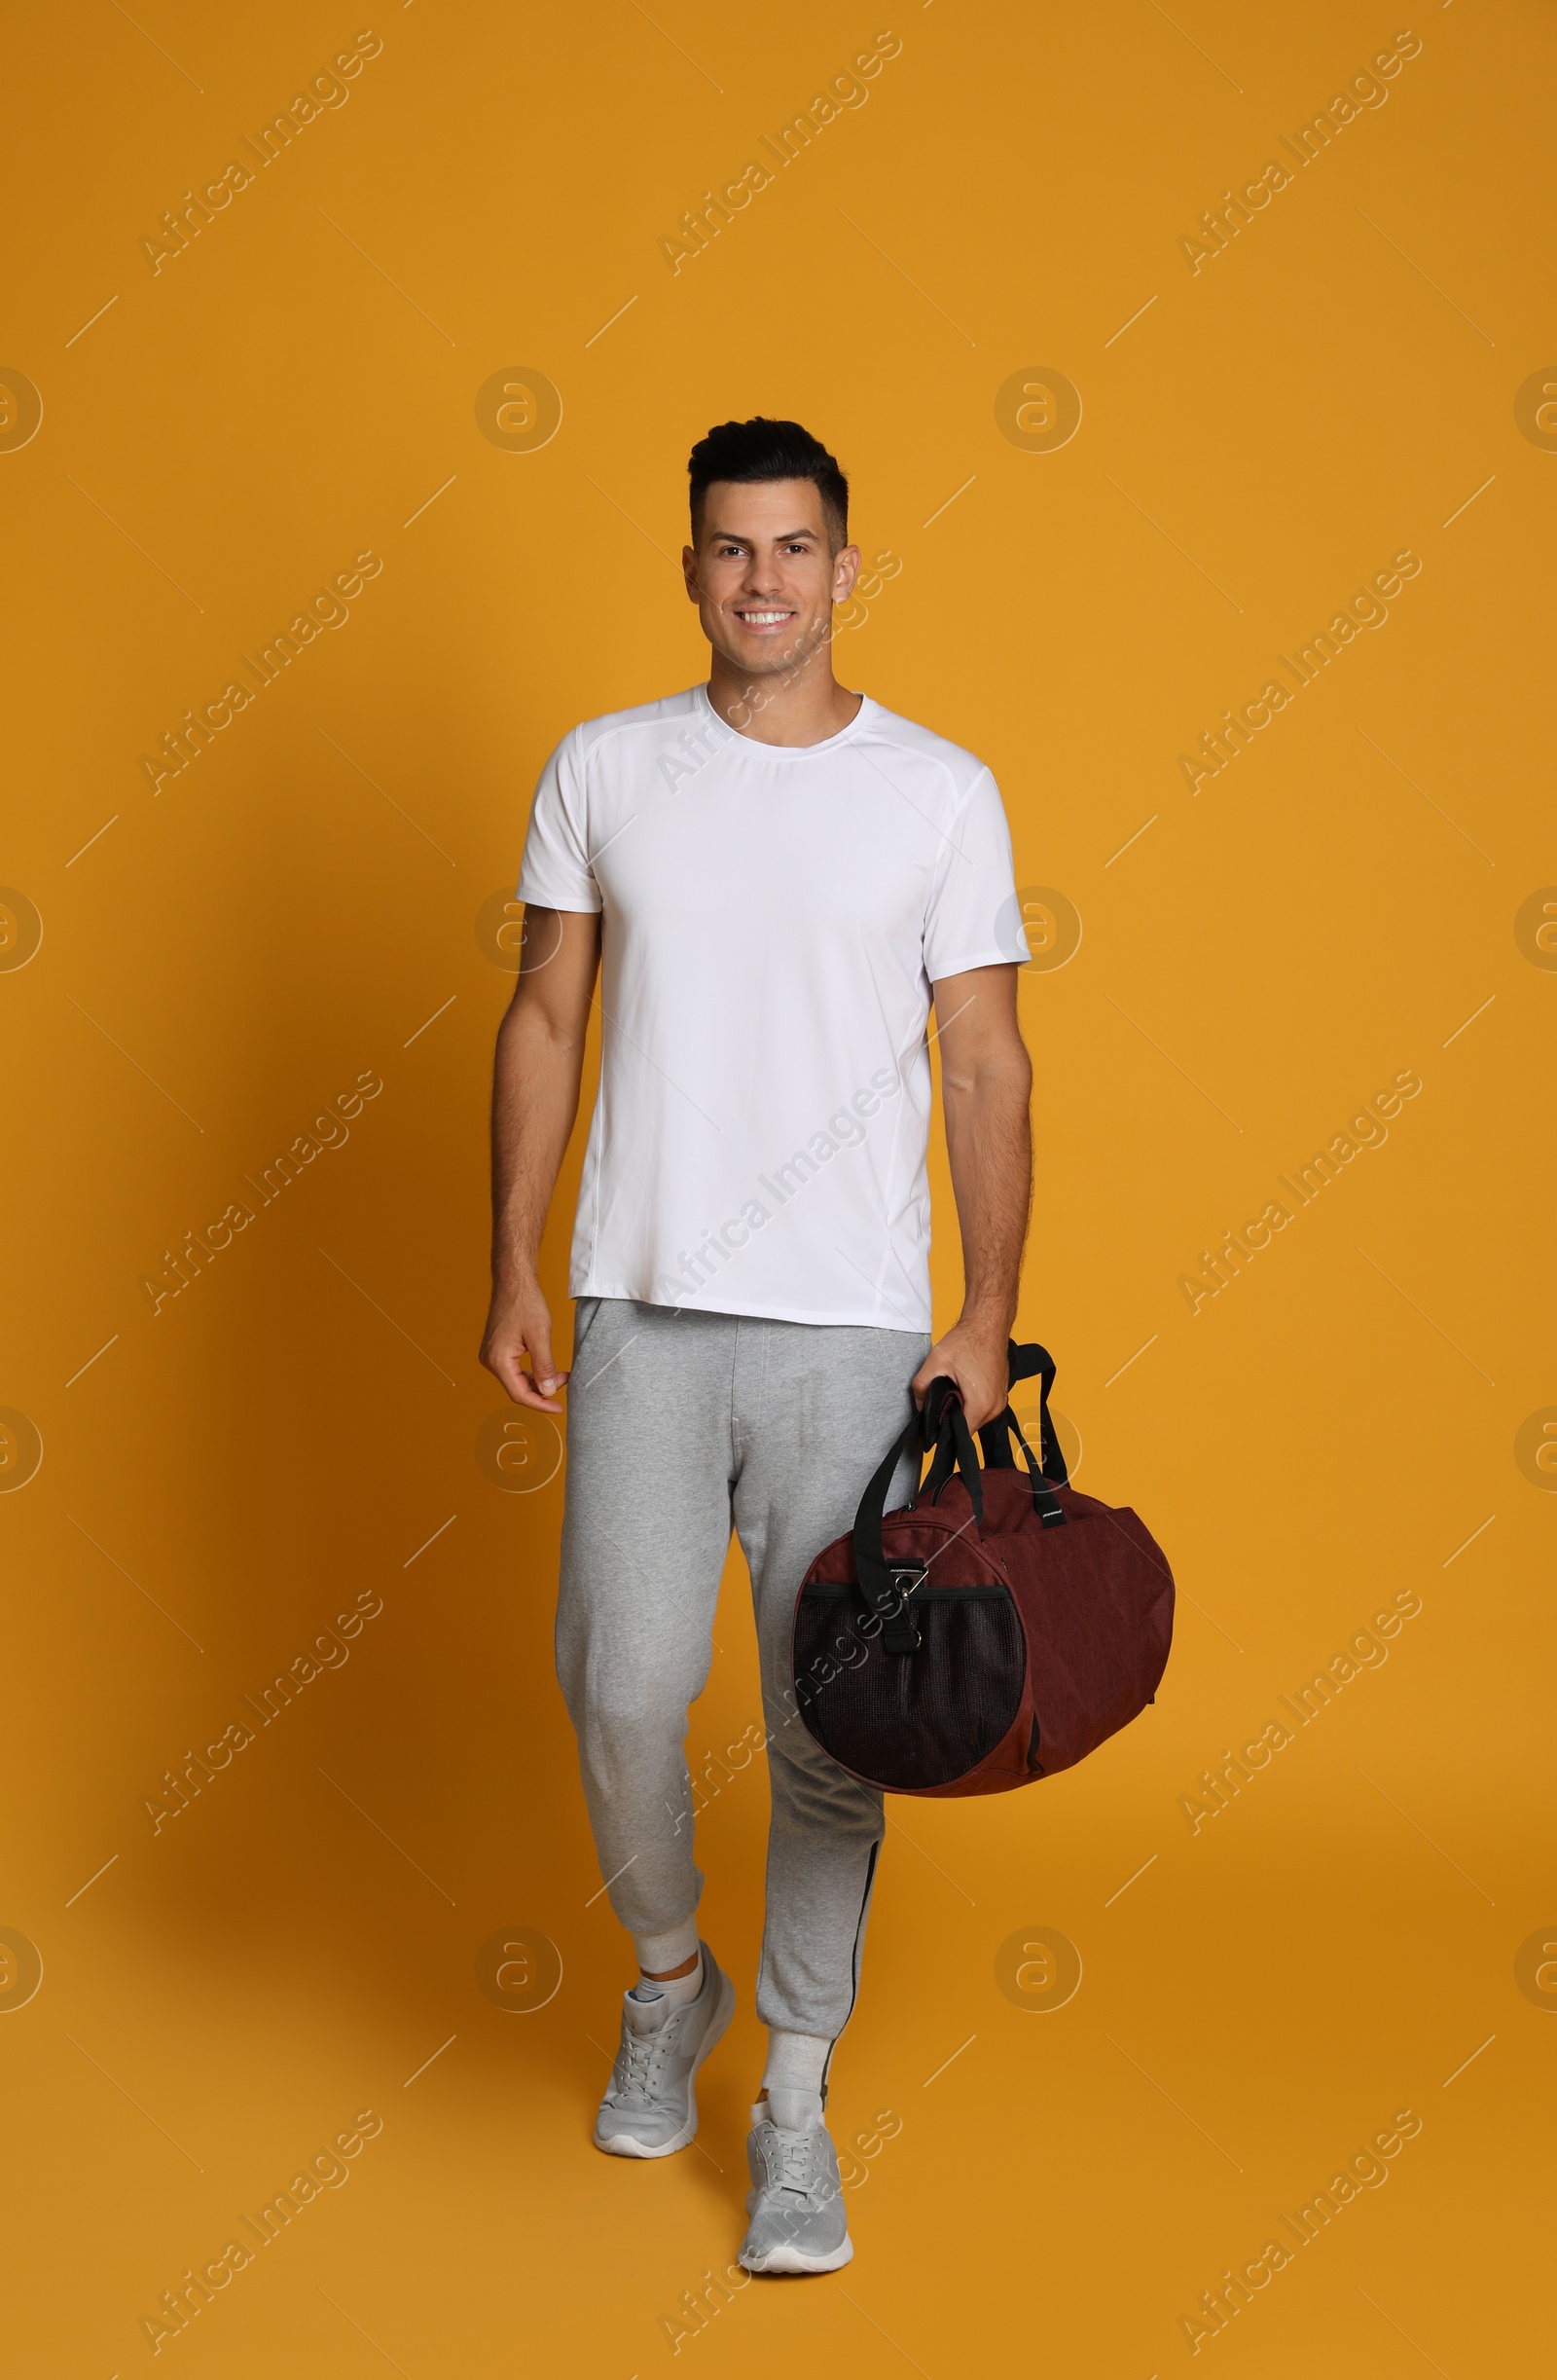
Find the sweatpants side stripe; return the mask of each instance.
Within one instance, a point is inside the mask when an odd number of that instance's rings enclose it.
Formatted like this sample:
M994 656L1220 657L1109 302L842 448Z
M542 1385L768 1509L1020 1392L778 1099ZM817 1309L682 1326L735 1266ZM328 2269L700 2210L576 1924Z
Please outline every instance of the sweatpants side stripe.
M845 2028L851 2017L857 2000L861 1967L862 1935L872 1890L876 1865L881 1845L879 1840L871 1846L851 1956L851 1998L844 2023ZM829 2047L821 2083L821 2099L825 2107L832 2056L837 2044L837 2036Z

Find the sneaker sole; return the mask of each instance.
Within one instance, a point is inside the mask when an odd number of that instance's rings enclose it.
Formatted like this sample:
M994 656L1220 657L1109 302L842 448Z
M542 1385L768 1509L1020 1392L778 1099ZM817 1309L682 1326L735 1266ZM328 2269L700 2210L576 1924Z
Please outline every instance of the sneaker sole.
M744 2270L756 2276L797 2275L819 2274L840 2269L853 2258L852 2241L846 2236L840 2248L823 2255L808 2255L790 2246L780 2245L760 2258L749 2260L743 2252L739 2260Z
M649 2145L623 2132L602 2141L597 2129L593 2143L604 2153L639 2159L651 2159L669 2156L691 2144L697 2133L699 2121L695 2091L696 2073L728 2029L735 2010L736 1995L732 1979L726 1974L722 1979L719 2001L694 2060L688 2079L689 2114L687 2122L669 2141L657 2145Z

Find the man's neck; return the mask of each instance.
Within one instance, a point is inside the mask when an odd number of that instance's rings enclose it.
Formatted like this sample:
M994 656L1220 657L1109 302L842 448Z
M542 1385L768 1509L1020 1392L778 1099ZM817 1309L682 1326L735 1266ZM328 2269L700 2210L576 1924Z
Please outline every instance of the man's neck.
M830 644L796 663L758 677L740 671L716 650L712 655L707 692L711 706L732 728L755 741L778 747L803 747L823 742L847 727L858 714L864 696L840 687L832 673Z

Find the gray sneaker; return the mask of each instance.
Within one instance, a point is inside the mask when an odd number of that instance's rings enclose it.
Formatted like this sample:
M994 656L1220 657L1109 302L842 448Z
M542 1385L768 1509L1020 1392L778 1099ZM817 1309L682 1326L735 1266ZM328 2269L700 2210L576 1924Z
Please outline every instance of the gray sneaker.
M852 2258L836 2152L822 2121L818 2095L776 2092L769 2102L755 2105L747 2150L753 2187L746 2202L750 2224L739 2255L747 2272L762 2275L822 2273L838 2269ZM792 2130L775 2120L776 2115L811 2118Z
M639 2158L665 2157L690 2144L699 2127L694 2086L696 2071L725 2032L735 2009L735 1988L703 1943L703 1983L696 1998L672 2007L664 1995L635 1987L624 1996L621 2045L594 2132L595 2145L608 2153Z

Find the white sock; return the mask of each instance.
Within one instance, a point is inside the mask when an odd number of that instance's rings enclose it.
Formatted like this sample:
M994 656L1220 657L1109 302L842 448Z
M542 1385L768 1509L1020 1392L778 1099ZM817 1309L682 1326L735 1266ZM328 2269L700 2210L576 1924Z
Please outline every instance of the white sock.
M762 2082L773 2102L778 2093L811 2095L815 2098L818 2120L823 2080L832 2043L829 2039L771 2027L768 2055ZM802 2126L785 2123L784 2129L798 2129Z
M655 1978L640 1972L637 1984L632 1988L632 1997L641 2000L661 2000L667 2003L667 2011L697 1998L703 1985L703 1963L700 1956L697 1965L685 1975L668 1978Z
M697 1997L703 1985L703 1962L694 1919L689 1919L682 1927L659 1936L637 1936L634 1938L639 1965L638 1983L633 1988L633 1996L640 2000L663 1999L666 2003L665 2013ZM696 1962L684 1975L666 1977L664 1970L680 1964L690 1956Z
M755 2123L767 2117L784 2131L808 2131L820 2126L822 2119L822 2104L820 2091L770 2085L768 2100L752 2108Z

